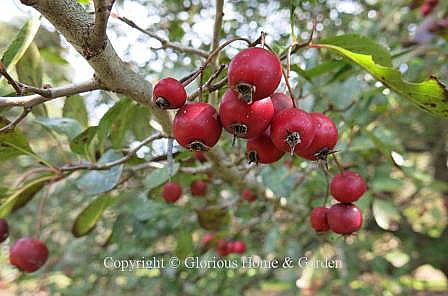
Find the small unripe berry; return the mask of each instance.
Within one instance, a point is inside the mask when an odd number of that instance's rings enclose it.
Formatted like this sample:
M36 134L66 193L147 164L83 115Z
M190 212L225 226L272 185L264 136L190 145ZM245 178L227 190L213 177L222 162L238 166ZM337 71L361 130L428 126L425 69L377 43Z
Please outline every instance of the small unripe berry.
M271 100L274 107L274 114L276 114L285 109L292 108L294 107L293 102L291 97L283 93L273 93L275 94L271 95Z
M314 229L318 232L325 232L329 230L329 226L327 220L327 216L328 208L324 207L319 207L313 209L310 215L310 221L313 228Z
M200 150L205 151L214 146L218 141L222 131L222 127L218 117L218 114L212 106L206 103L192 103L184 105L177 112L173 124L173 132L176 140L181 146L194 151Z
M278 149L285 152L295 153L299 153L306 150L311 144L315 136L315 126L314 122L309 114L302 110L297 108L289 108L281 111L275 115L271 123L271 137L272 141L277 148Z
M327 213L327 218L328 224L331 230L336 233L341 234L351 234L357 231L361 228L362 224L362 216L361 212L359 208L352 204L348 204L338 203L331 206Z
M173 203L180 199L182 193L182 189L177 183L173 182L168 182L170 183L166 183L163 187L162 195L165 201L172 203Z
M0 243L4 242L8 237L9 233L9 229L7 221L4 219L0 219Z
M173 78L168 77L160 80L155 86L153 92L153 101L159 108L164 109L175 109L180 107L184 105L186 101L187 95L183 85L177 80Z
M223 97L220 105L219 114L223 127L230 133L237 137L248 139L255 138L265 131L273 117L274 113L274 109L270 98L266 98L256 101L250 105L245 103L238 98L232 90L227 90Z
M241 195L243 199L248 201L250 202L254 202L257 198L256 194L252 192L253 191L249 189L245 189L243 190Z
M25 272L30 273L38 270L44 265L48 258L48 250L45 244L40 240L29 237L25 237L18 240L13 246L10 251L10 263L15 266L19 269Z
M345 203L350 203L355 201L359 199L363 194L366 191L367 185L363 177L356 173L351 171L345 171L336 175L332 179L330 185L330 191L333 197L340 202Z
M207 191L208 186L207 183L201 180L196 180L191 183L190 189L193 196L205 196Z
M241 51L234 57L229 65L228 72L228 83L231 89L239 94L239 98L249 104L257 100L269 97L273 93L280 83L282 75L282 69L280 61L277 56L265 49L256 47L252 47Z

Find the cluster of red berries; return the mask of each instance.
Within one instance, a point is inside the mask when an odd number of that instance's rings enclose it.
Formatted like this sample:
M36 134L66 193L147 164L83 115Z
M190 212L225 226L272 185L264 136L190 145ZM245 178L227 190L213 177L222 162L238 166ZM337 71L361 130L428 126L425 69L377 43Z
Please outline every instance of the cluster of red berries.
M318 232L325 232L330 230L338 234L342 234L346 235L351 234L359 230L362 224L362 214L360 209L352 203L356 201L365 193L367 185L363 177L356 173L351 171L345 171L333 177L330 186L330 191L332 195L339 203L334 204L330 208L322 207L314 208L311 213L310 220L312 227Z
M159 107L172 109L180 107L176 114L173 124L173 132L178 143L185 148L195 151L206 151L217 143L221 135L222 127L236 138L247 139L246 150L250 162L269 164L278 161L286 151L311 160L324 159L337 143L338 137L338 131L333 121L322 113L308 113L294 106L293 100L288 96L282 93L274 93L280 83L282 75L282 68L279 58L271 52L263 48L251 47L240 52L233 58L229 66L228 75L228 82L229 88L224 94L219 107L219 114L212 105L203 102L185 103L187 96L184 88L180 82L172 78L164 78L155 86L153 94L153 102Z
M45 244L41 241L37 239L29 237L25 237L16 241L14 245L10 248L10 263L15 266L20 270L29 273L34 272L41 268L44 265L48 258L48 250ZM9 232L8 222L4 219L0 219L0 243L4 242L8 238Z
M182 189L180 185L179 185L175 182L167 182L169 183L165 183L162 189L162 195L164 199L166 202L173 203L180 199L180 198L182 194ZM207 183L203 180L196 180L192 182L190 186L190 190L192 195L198 197L202 197L206 195L208 187Z
M440 2L437 0L424 0L424 1L421 7L420 6L420 11L423 16L426 16L430 14L438 4Z
M210 233L207 233L202 239L202 244L203 246L209 248L207 247L215 246L216 251L219 256L224 257L232 253L239 254L243 254L246 250L246 246L244 242L238 240L236 241L228 241L224 239L220 239L217 241L215 241L215 235Z

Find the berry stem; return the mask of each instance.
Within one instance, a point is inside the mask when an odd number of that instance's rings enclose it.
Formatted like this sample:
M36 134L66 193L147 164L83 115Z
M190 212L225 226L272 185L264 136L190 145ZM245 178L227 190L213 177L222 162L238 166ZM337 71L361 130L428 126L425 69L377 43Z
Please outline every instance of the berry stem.
M171 138L168 138L167 147L167 158L168 164L167 162L168 170L169 182L171 182L171 178L173 174L173 138L169 137Z
M327 169L326 165L321 163L321 167L323 171L325 176L326 186L326 190L325 197L323 205L323 207L326 207L330 193L329 190L330 182L329 177L329 173Z
M335 154L332 154L334 160L338 168L341 173L344 173L344 168L340 162Z
M41 227L43 216L43 212L45 205L47 198L48 200L50 188L52 184L51 182L46 189L45 192L40 201L38 209L36 225L35 232L35 238L38 239L40 238Z

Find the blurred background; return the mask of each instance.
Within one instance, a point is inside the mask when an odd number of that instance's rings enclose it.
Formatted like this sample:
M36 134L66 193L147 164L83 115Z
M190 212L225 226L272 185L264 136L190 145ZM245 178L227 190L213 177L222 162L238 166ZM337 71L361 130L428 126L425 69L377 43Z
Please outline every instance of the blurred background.
M254 167L249 171L286 205L286 210L260 200L252 204L236 202L241 194L219 178L209 180L210 195L206 202L191 199L187 191L180 205L168 205L161 201L158 179L162 169L151 167L141 171L107 193L117 201L102 214L95 228L86 236L75 238L71 232L73 223L79 213L99 195L86 192L79 182L89 172L78 172L59 182L41 189L28 204L8 217L11 230L11 238L0 246L0 295L304 295L448 295L448 233L446 229L448 201L448 120L426 113L388 89L364 71L326 50L305 49L292 56L291 83L297 96L301 96L300 107L308 111L325 111L337 123L340 139L336 149L343 164L367 178L369 190L357 204L363 211L364 225L359 233L344 239L337 235L317 235L308 224L308 210L321 204L326 194L325 176L313 163L286 155L278 164ZM291 43L291 2L296 6L293 17L299 42L306 40L311 32L313 17L317 20L315 40L342 34L359 34L369 37L390 50L394 65L408 81L419 82L433 75L448 83L448 31L433 29L438 22L448 18L448 3L442 0L430 14L422 15L422 1L342 0L314 1L225 1L222 40L238 35L254 40L263 32L267 32L266 42L280 53ZM212 216L210 207L227 203L220 233L225 237L244 240L248 247L246 254L272 259L287 256L315 258L339 258L344 262L341 269L302 268L271 270L256 269L218 270L159 269L128 272L107 271L103 265L103 257L130 258L177 255L182 258L188 255L211 257L216 255L214 250L202 250L200 240L207 231L198 222L198 215ZM20 126L35 152L51 163L64 164L71 158L69 138L86 127L97 125L103 116L121 97L96 90L81 97L84 104L75 106L70 98L53 101L33 110L33 116ZM119 0L113 10L117 15L127 17L143 28L173 42L208 51L212 39L215 8L213 1L189 0L141 1ZM85 80L93 74L91 68L45 19L34 41L12 73L22 81L37 86L46 84L57 85ZM163 76L182 77L201 66L200 57L166 48L158 41L128 26L116 18L110 18L108 35L116 51L134 69L154 83ZM42 221L41 237L49 245L50 257L44 268L30 275L22 275L8 264L9 245L19 237L33 233L39 200L47 199ZM143 108L133 105L116 118L125 131L113 130L105 146L122 147L148 136L153 129ZM0 11L0 53L6 48L24 23L37 14L17 1L5 0ZM17 185L18 178L37 165L35 159L26 155L0 162L0 198L5 198ZM165 142L159 141L139 153L132 165L137 165L163 154ZM74 117L80 125L61 131L48 118ZM244 153L240 146L232 149L230 135L223 134L222 143L230 159L236 159ZM236 42L221 53L219 63L226 64L246 44ZM208 178L207 173L195 174L180 172L175 177L186 189L192 180ZM201 166L189 151L176 153L176 161L183 166ZM13 91L3 79L0 83L0 95L10 95ZM20 110L0 110L1 117L14 118ZM198 85L193 83L186 91L192 92ZM88 1L80 1L90 11Z

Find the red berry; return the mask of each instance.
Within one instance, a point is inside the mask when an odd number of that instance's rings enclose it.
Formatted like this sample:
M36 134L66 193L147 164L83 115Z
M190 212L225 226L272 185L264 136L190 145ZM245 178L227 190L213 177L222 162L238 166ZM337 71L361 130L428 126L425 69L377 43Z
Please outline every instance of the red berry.
M207 183L201 180L196 180L191 183L190 189L193 196L205 196L205 195L207 191Z
M194 151L194 156L196 159L197 160L201 162L206 162L207 160L203 151Z
M293 102L291 97L285 94L281 93L273 93L275 94L271 95L271 100L273 104L274 108L274 114L276 114L285 109L292 108L294 107Z
M165 201L173 203L180 199L182 193L182 189L177 183L173 182L168 182L170 183L166 183L163 187L163 191L162 194Z
M314 122L316 130L315 136L310 146L305 150L298 153L297 154L302 157L311 160L326 159L328 155L336 145L338 140L338 131L334 122L330 118L323 114L318 112L309 113Z
M230 250L232 253L241 254L245 253L246 249L246 246L244 242L240 241L236 241L232 243L231 246Z
M363 194L366 191L367 185L363 177L356 173L351 171L345 171L342 173L340 173L333 177L330 184L330 191L333 197L340 202L344 203L348 203L353 202L359 199Z
M262 133L262 134L255 138L247 141L246 146L246 152L250 162L261 163L266 164L273 163L279 160L284 154L284 152L277 149L273 143L267 131Z
M207 246L214 238L214 234L210 233L208 233L204 235L202 239L202 245Z
M318 232L324 232L329 230L329 226L327 220L327 214L328 208L324 207L319 207L313 209L310 215L310 221L313 228Z
M9 233L9 229L7 221L4 219L0 219L0 243L4 242L8 237Z
M187 98L187 94L183 85L177 80L173 78L168 77L160 80L155 86L153 92L153 101L159 108L164 109L175 109L180 107L184 105Z
M15 266L22 271L30 273L35 271L42 267L45 263L48 258L48 250L45 244L40 240L29 237L25 237L18 240L10 250L10 263Z
M224 128L230 133L237 137L248 139L256 137L262 133L268 126L274 114L274 109L270 98L266 98L261 100L256 101L252 104L247 104L240 100L232 90L227 90L222 99L219 112L221 121Z
M361 212L359 208L352 204L348 204L338 203L331 206L327 213L327 218L328 224L331 230L336 233L341 234L350 234L357 231L361 228L362 222L362 216Z
M282 69L280 61L277 56L267 50L262 48L253 47L241 51L233 58L229 66L228 73L228 83L231 89L235 91L239 94L239 97L247 103L250 104L254 101L269 97L273 93L280 83L282 75Z
M220 239L217 243L216 251L219 256L223 257L227 256L231 252L229 248L229 244L226 240L222 239Z
M271 139L274 144L279 150L293 154L293 152L299 153L306 150L311 144L315 136L316 130L314 122L309 114L302 110L297 108L289 108L281 111L275 115L271 123Z
M254 193L249 189L245 189L243 190L241 195L243 199L248 201L250 202L254 202L257 198L256 194Z
M422 16L426 16L430 14L432 12L433 8L433 7L425 3L425 4L421 6L420 11L422 15Z
M182 106L177 112L173 124L173 131L177 142L184 147L196 151L200 150L205 151L214 146L219 139L222 129L216 110L210 105L206 103L192 103Z

